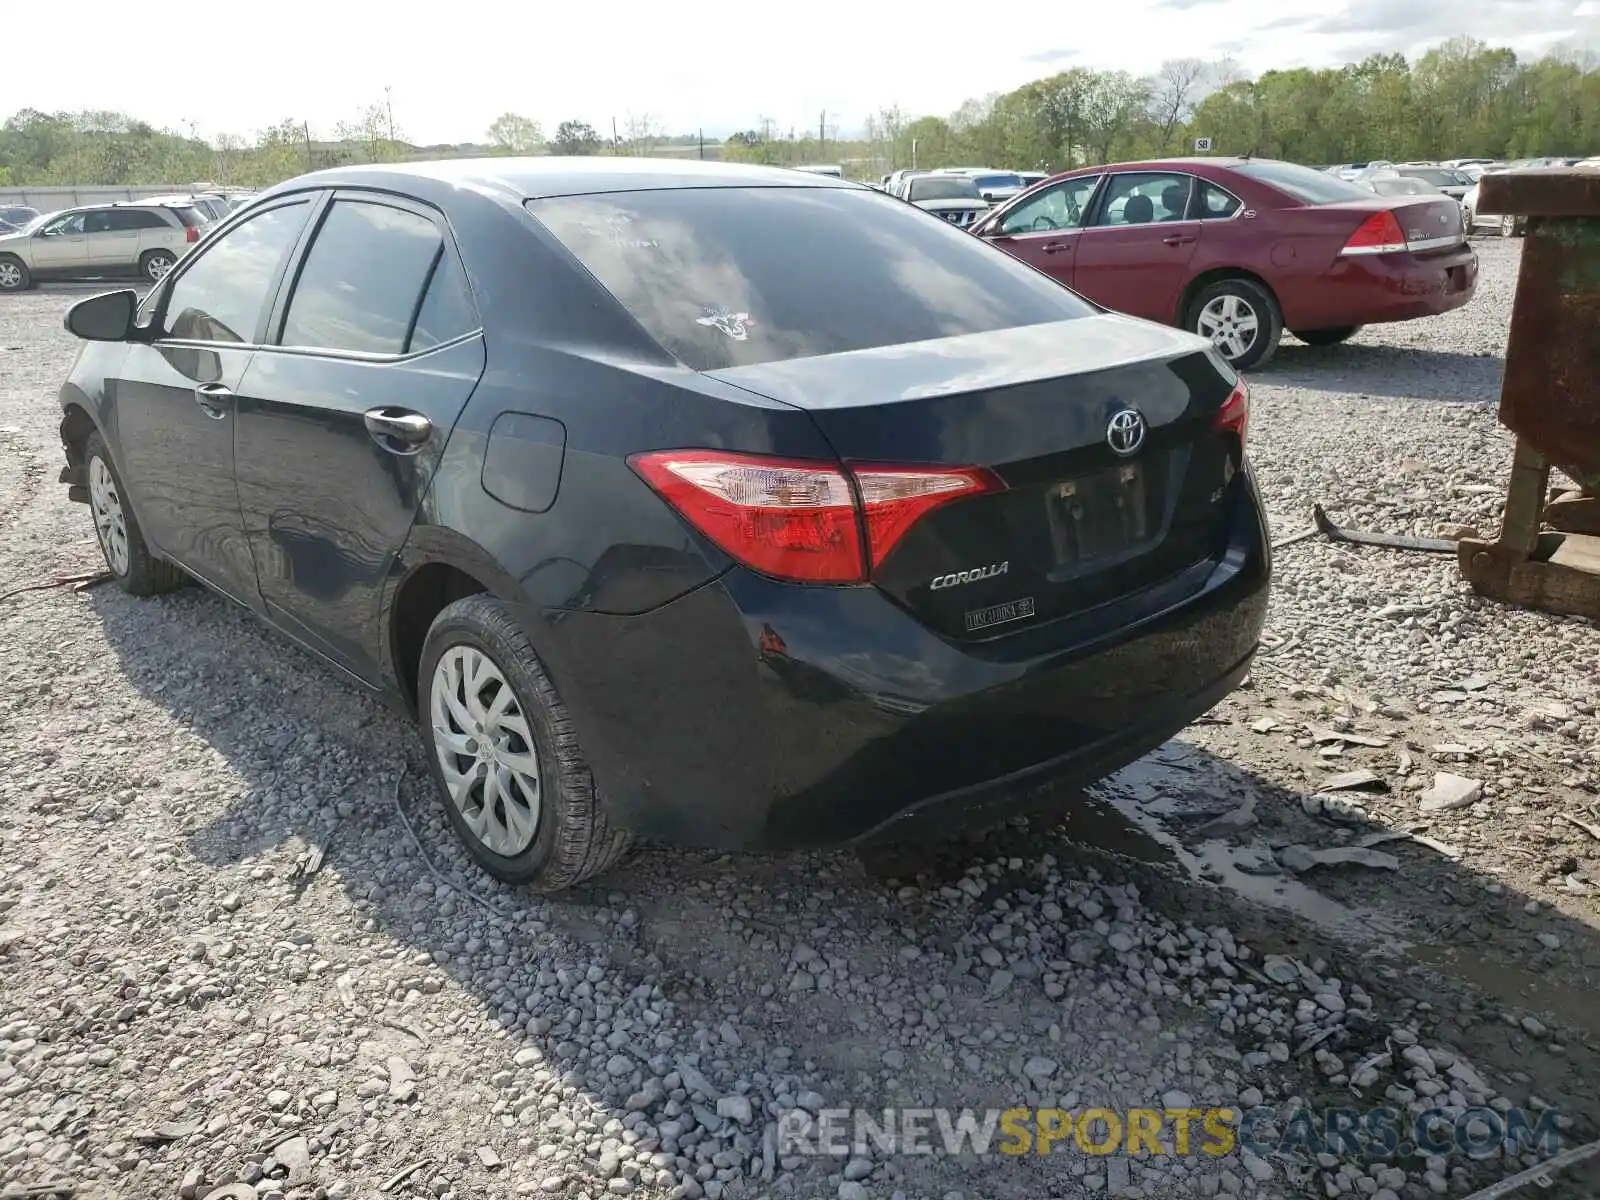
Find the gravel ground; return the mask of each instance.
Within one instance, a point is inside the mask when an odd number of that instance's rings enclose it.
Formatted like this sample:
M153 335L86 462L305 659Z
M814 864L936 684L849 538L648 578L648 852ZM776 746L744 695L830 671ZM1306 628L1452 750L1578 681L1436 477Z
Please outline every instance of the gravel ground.
M426 786L414 733L248 617L196 588L144 603L107 588L44 587L0 602L0 1197L67 1180L81 1197L555 1196L990 1198L1466 1194L1539 1160L1536 1154L1323 1153L1091 1155L1064 1142L1050 1155L809 1154L772 1136L828 1109L930 1108L1270 1106L1269 1134L1328 1107L1439 1110L1464 1129L1487 1108L1556 1109L1566 1147L1599 1137L1600 832L1600 777L1600 638L1592 625L1506 610L1472 597L1448 557L1348 548L1313 539L1281 549L1267 648L1250 683L1178 740L1084 797L1060 797L1061 825L1035 819L935 851L770 858L645 850L594 885L550 900L496 885L471 870ZM1252 449L1279 539L1301 530L1319 499L1338 520L1397 531L1495 527L1511 449L1493 414L1519 243L1487 241L1478 296L1467 309L1316 351L1290 341L1253 382ZM57 488L56 390L74 354L59 317L81 290L8 296L0 308L0 594L98 568L87 512Z

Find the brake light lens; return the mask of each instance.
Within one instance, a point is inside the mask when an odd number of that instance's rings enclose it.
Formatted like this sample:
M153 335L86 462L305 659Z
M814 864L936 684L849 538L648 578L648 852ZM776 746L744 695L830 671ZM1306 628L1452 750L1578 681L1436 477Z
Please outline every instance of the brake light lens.
M1239 440L1241 456L1246 442L1249 414L1249 398L1245 383L1240 379L1227 399L1217 411L1214 417L1214 425L1219 431L1235 433Z
M1393 211L1386 209L1369 215L1349 238L1341 251L1342 255L1360 255L1405 252L1408 248L1404 232Z
M636 454L628 460L633 469L693 527L741 564L768 576L799 582L834 584L863 583L915 523L934 509L957 498L1004 489L1004 483L982 468L936 468L887 465L851 465L692 449Z
M186 243L196 243L199 239L199 231L197 227L191 225L185 227L186 239Z

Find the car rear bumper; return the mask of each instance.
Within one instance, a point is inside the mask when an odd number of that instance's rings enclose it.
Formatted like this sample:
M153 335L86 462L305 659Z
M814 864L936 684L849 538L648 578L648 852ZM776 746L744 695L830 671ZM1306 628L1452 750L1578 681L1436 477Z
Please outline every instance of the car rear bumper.
M1441 314L1466 305L1475 293L1478 271L1477 253L1466 244L1448 253L1425 255L1402 254L1340 257L1323 277L1318 288L1299 307L1302 311L1285 313L1285 324L1290 328L1312 329L1393 322Z
M551 666L613 819L647 839L719 848L789 849L950 832L1025 807L1031 786L1046 782L1088 783L1119 768L1176 733L1226 695L1248 669L1265 617L1271 559L1254 483L1240 475L1225 552L1135 597L986 643L959 644L932 633L875 587L812 588L778 584L737 568L652 613L631 617L561 613Z

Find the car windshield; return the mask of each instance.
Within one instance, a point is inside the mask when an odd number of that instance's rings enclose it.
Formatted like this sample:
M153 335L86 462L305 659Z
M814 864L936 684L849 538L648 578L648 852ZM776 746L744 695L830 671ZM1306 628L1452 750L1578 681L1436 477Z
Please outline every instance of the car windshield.
M1232 167L1235 172L1265 184L1306 204L1315 205L1336 203L1363 198L1369 194L1364 188L1335 176L1296 164L1273 160L1254 160Z
M977 185L972 178L963 176L926 176L910 180L908 198L913 201L948 199L980 198Z
M973 177L975 185L980 189L1019 188L1023 186L1023 179L1017 174L1004 173L977 176Z
M667 351L692 369L703 371L953 337L1094 315L1095 308L1049 278L955 227L871 190L827 187L669 189L527 200L526 207ZM960 373L960 358L953 357L950 370Z
M1373 191L1382 195L1424 195L1437 194L1439 189L1421 179L1405 177L1398 178L1379 178L1371 181Z

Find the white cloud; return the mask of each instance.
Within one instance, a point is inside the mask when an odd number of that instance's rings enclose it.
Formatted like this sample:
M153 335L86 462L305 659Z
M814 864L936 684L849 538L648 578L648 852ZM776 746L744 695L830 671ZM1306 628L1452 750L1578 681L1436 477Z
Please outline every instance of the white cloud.
M1374 37L1407 54L1462 31L1533 53L1560 39L1600 48L1596 0L1485 0L1449 5L1433 0L1356 0L1343 10L1310 0L1123 0L1112 6L996 22L964 0L932 0L915 8L856 0L815 0L777 5L691 6L627 0L604 4L355 6L320 0L280 0L271 6L205 5L179 18L168 64L153 71L125 25L126 5L87 0L74 9L71 55L13 56L6 82L6 107L119 109L162 126L196 125L203 134L252 132L287 117L307 119L323 135L391 86L396 122L413 141L477 141L497 114L509 110L536 117L550 133L561 119L583 118L608 135L611 122L647 112L666 130L719 136L770 117L779 131L814 129L822 114L849 134L877 107L895 103L914 113L950 113L966 98L1006 90L1068 64L1148 73L1166 57L1234 55L1247 70L1335 64L1372 51Z

